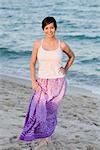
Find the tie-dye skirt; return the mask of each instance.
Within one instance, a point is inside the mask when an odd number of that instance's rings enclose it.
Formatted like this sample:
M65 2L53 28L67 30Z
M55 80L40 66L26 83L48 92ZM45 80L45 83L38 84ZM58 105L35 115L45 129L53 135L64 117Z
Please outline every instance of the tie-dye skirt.
M32 95L28 109L28 111L26 115L25 122L22 133L21 134L19 138L20 140L29 141L30 141L41 138L45 138L51 136L54 131L57 124L57 113L58 107L65 93L66 89L66 83L65 76L64 78L48 79L40 79L40 78L36 81L38 82L40 86L40 90L37 91Z

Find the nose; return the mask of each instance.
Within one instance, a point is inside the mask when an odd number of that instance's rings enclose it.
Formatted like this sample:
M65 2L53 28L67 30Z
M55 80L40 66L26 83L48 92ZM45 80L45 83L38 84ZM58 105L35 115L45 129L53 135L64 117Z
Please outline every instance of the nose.
M48 31L50 34L52 31L50 27Z

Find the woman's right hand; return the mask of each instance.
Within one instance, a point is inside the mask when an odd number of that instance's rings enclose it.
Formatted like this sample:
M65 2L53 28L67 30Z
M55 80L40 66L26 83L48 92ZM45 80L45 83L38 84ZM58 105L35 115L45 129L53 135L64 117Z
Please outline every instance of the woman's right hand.
M37 81L33 82L32 83L32 89L35 91L39 91L40 87Z

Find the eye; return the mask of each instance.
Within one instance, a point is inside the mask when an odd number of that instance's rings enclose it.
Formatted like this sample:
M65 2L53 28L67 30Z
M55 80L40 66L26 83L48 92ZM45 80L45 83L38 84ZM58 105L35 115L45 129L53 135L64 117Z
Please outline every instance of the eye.
M51 27L51 29L54 29L54 27Z
M49 27L45 27L46 31L48 28Z

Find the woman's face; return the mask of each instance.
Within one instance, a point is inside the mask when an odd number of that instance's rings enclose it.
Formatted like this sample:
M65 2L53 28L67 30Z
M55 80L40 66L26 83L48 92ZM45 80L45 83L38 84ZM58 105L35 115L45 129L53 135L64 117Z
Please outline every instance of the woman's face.
M55 36L55 30L56 32L54 25L54 23L51 23L47 25L44 27L44 32L46 37L51 38Z

